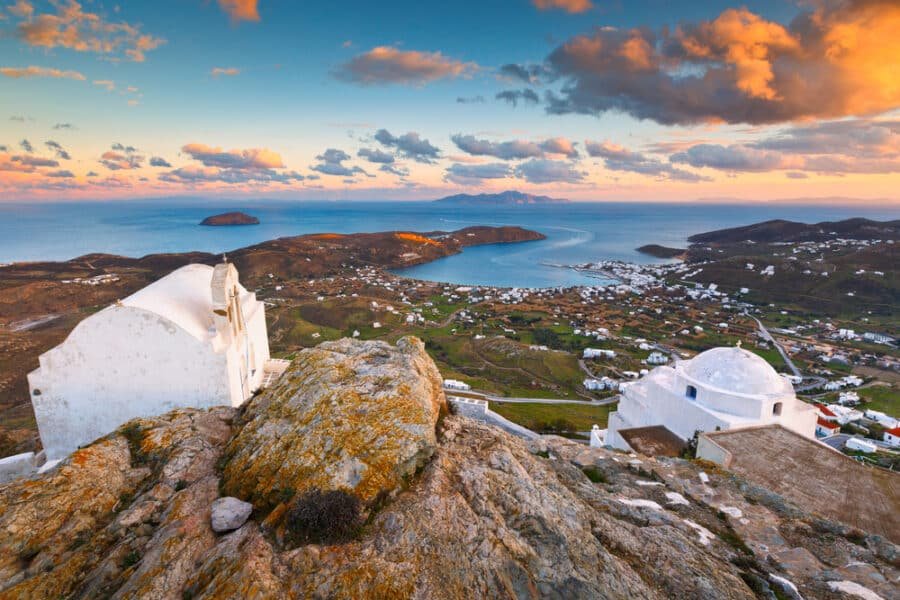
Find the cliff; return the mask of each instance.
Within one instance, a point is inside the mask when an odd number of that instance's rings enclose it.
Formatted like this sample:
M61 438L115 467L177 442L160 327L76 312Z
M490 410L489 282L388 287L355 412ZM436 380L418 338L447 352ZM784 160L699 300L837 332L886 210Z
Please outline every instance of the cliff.
M260 223L258 218L242 212L228 212L204 218L200 225L206 226L232 226L255 225Z
M863 590L887 599L895 593L900 552L886 540L819 518L714 466L676 459L654 459L590 448L561 438L547 437L528 443L489 426L455 415L440 416L445 404L434 367L416 339L404 339L397 345L343 340L302 353L280 383L242 409L183 410L134 422L78 451L53 472L0 487L0 598L610 598L806 598L841 598L844 590ZM335 488L363 503L362 520L348 540L299 544L282 534L306 487ZM251 517L234 531L216 535L210 524L212 502L229 493L254 503Z

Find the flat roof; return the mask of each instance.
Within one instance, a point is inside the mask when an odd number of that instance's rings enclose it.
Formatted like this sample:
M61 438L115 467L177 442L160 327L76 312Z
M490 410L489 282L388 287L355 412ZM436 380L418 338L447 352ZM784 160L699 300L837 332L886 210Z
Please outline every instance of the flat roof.
M884 537L895 543L900 543L900 474L880 468L863 464L817 441L810 439L777 425L755 427L702 434L709 440L731 453L732 459L728 469L796 503L806 510Z
M686 445L684 441L664 426L660 425L640 427L618 430L619 434L628 444L636 452L650 456L666 456L675 457L679 456Z

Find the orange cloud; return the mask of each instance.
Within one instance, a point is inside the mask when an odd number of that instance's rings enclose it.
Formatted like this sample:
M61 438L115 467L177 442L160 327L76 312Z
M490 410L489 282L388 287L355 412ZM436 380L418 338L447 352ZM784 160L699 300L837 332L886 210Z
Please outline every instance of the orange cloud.
M380 46L355 57L340 67L336 73L337 78L365 85L398 83L407 84L422 84L445 78L452 78L469 75L479 68L475 63L458 61L447 57L438 52L405 51L389 46Z
M540 10L560 9L570 13L580 13L585 12L593 8L592 0L532 0L532 4Z
M99 14L83 11L81 5L74 0L70 0L68 4L54 3L58 12L54 14L46 14L34 15L31 5L20 7L16 14L24 19L18 23L16 30L18 36L29 45L47 48L61 47L83 52L93 52L103 54L114 54L121 51L126 57L135 62L144 62L146 52L152 50L165 43L164 39L141 33L139 27L123 22L107 22Z
M233 21L259 21L260 17L258 13L258 0L218 0L219 6L230 16Z
M555 114L598 114L617 110L666 124L712 122L764 124L807 119L873 115L900 108L900 77L896 77L900 52L900 4L894 0L816 0L812 9L799 14L787 27L743 9L727 9L713 20L682 24L675 31L639 29L626 31L606 27L571 39L551 53L547 61L548 79L562 82L560 93L549 93L548 112Z
M25 68L7 67L0 68L0 73L6 77L17 78L45 77L56 78L62 78L78 80L85 80L85 76L79 72L70 70L63 71L58 69L34 66L23 67Z
M265 148L238 149L226 151L218 147L213 147L199 143L189 143L182 147L182 151L208 167L215 167L241 169L270 169L285 168L280 154Z
M240 74L240 70L236 68L230 67L228 68L216 67L211 70L210 74L214 77L225 76L235 76Z

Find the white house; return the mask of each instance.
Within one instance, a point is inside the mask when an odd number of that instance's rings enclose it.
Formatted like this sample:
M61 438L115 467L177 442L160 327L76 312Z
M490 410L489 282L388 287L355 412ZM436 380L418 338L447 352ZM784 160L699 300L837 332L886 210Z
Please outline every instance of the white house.
M704 352L691 359L655 368L645 377L625 387L617 411L610 414L606 442L615 447L628 450L629 446L619 432L626 429L662 425L684 440L691 438L695 431L709 431L733 429L775 422L810 438L814 438L817 419L816 408L798 400L789 381L783 378L762 358L737 346L715 348Z
M650 354L646 360L647 364L654 365L662 365L668 363L668 356L659 351L655 351L650 353Z
M887 443L891 446L896 448L900 447L900 427L896 427L885 431L883 435L883 441Z
M158 415L178 407L240 406L264 381L269 354L264 305L239 284L236 267L226 262L214 267L198 264L184 266L128 297L82 320L62 344L39 356L39 367L28 375L31 397L41 440L49 461L64 457L78 447L108 433L132 418Z
M840 433L840 426L837 422L828 420L819 416L817 422L815 432L817 437L828 437Z
M448 389L464 391L467 391L471 389L470 385L458 380L452 379L443 379L443 386Z
M583 353L583 359L601 358L599 357L608 358L616 358L616 351L604 349L586 348Z

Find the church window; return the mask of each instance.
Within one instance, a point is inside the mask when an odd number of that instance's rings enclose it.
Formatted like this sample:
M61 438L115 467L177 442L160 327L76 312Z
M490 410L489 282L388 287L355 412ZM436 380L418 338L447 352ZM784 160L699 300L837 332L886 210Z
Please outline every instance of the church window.
M697 390L696 386L688 385L686 389L686 394L687 398L692 399L696 399L697 397Z
M783 402L778 402L773 405L773 409L772 414L775 416L780 416L782 413Z

